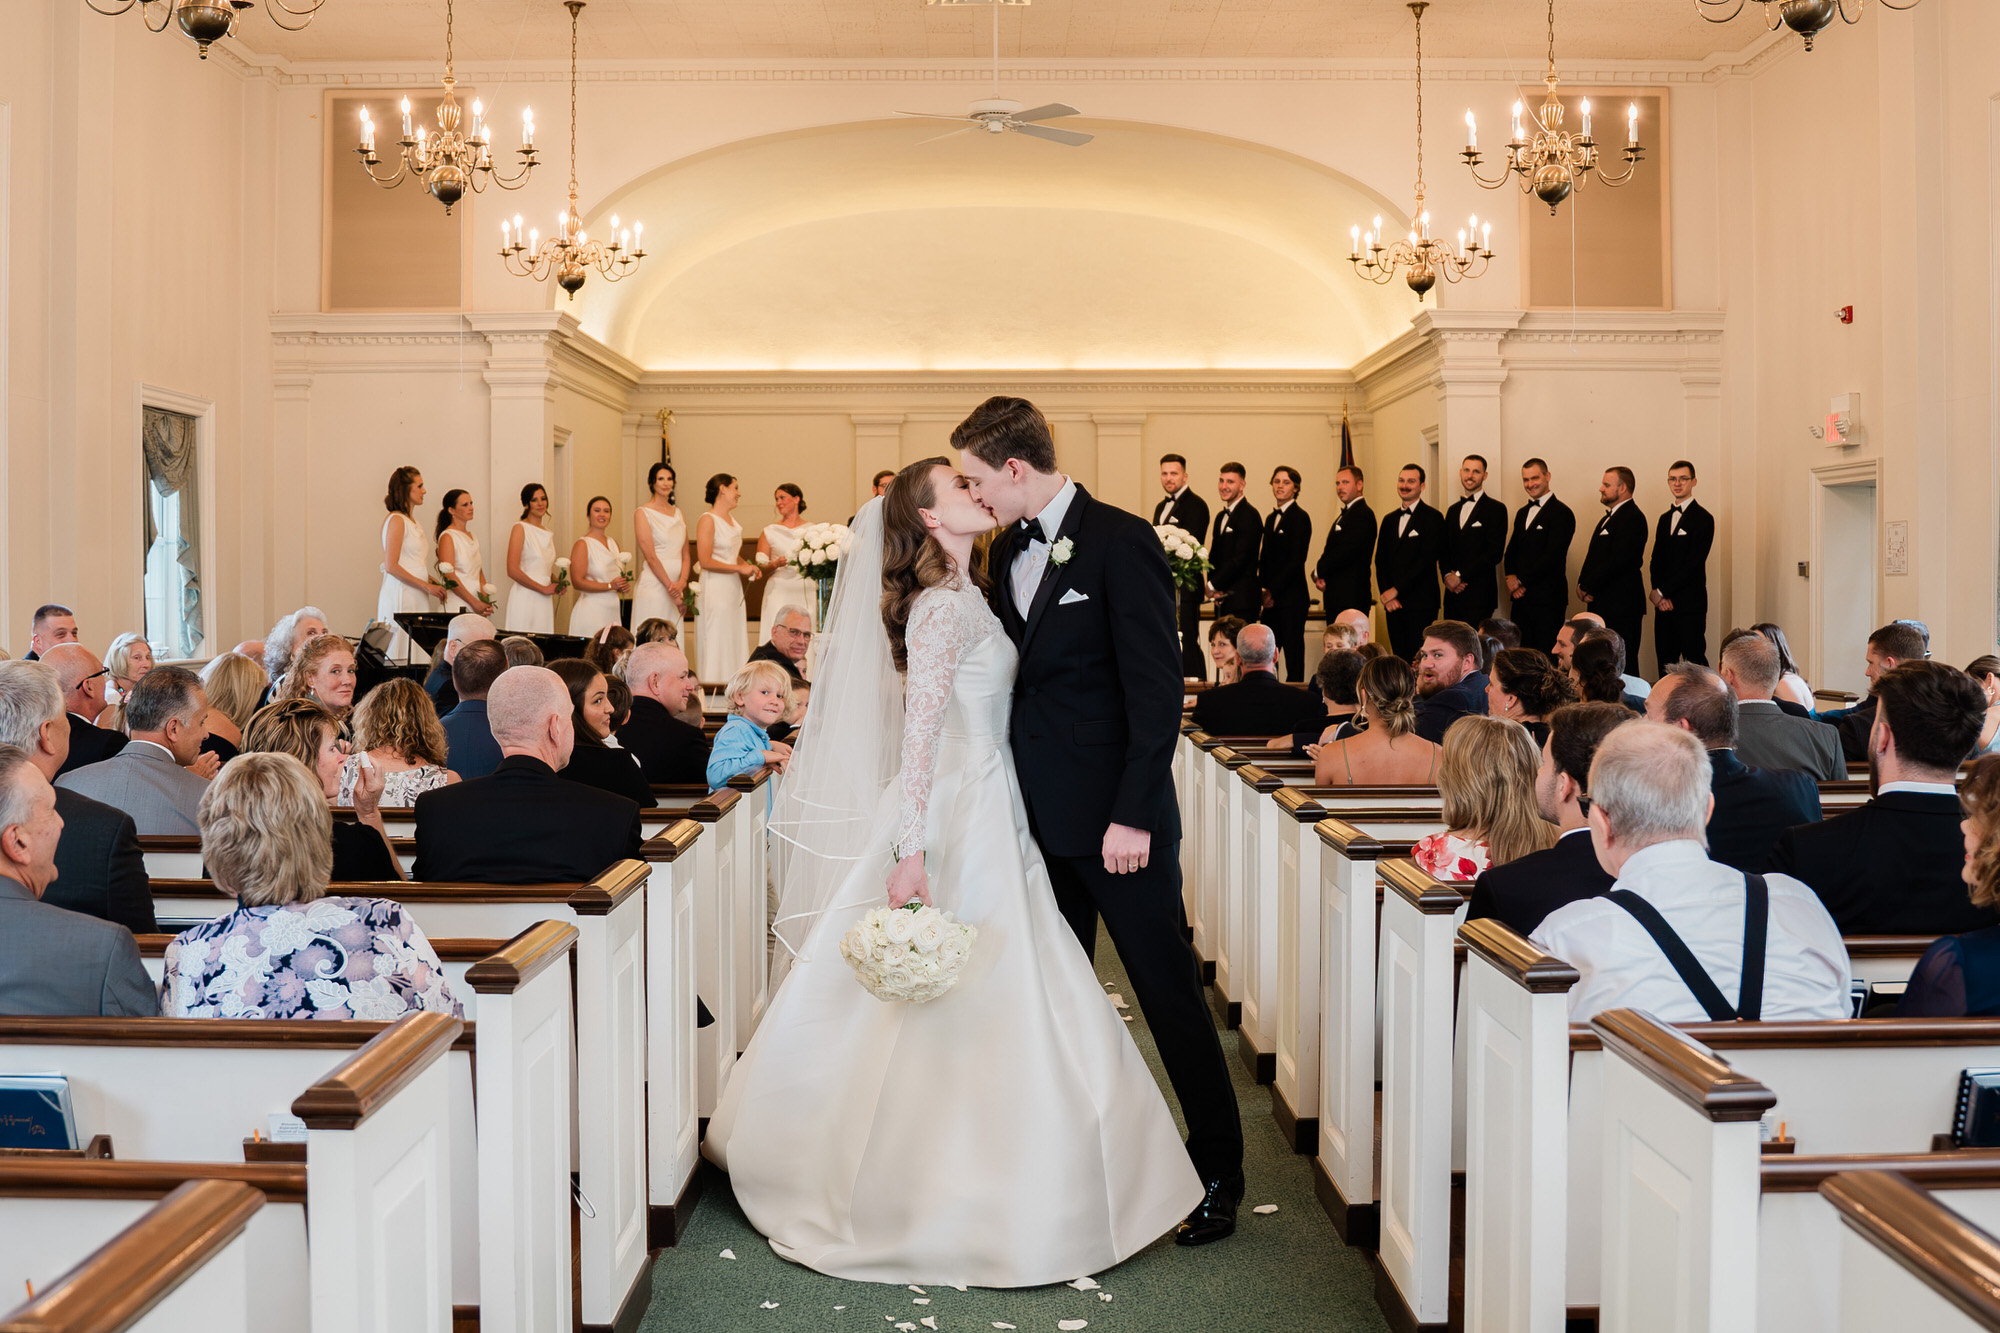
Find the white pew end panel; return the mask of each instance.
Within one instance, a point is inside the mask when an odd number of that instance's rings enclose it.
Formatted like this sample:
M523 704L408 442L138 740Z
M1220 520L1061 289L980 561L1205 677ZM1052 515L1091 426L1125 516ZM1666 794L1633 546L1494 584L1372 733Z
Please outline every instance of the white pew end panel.
M1920 1329L1932 1333L2000 1329L2000 1240L1950 1210L1948 1204L1893 1173L1857 1172L1839 1174L1819 1187L1839 1212L1844 1225L1840 1253L1841 1312L1838 1333L1900 1333Z
M700 1197L699 1144L700 1122L696 984L698 938L695 921L697 850L708 838L704 824L683 820L647 841L641 852L654 867L647 891L647 1054L648 1248L676 1245Z

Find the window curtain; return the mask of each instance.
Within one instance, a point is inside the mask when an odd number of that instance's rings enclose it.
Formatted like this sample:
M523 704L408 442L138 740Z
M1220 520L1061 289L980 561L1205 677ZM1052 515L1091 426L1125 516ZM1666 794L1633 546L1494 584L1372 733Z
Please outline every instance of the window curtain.
M198 488L196 484L196 418L147 406L144 418L142 444L148 478L159 497L177 496L180 516L176 562L183 571L178 651L181 656L193 656L203 639L199 547L189 536L199 534ZM150 552L159 537L150 504L146 506L146 549Z

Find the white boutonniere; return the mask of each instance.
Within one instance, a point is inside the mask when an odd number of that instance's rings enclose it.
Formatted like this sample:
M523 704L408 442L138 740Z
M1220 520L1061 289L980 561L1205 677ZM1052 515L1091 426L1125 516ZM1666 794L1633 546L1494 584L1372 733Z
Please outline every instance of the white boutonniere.
M1050 558L1051 563L1057 566L1066 565L1071 559L1074 549L1074 544L1072 539L1065 537L1055 542L1052 548Z

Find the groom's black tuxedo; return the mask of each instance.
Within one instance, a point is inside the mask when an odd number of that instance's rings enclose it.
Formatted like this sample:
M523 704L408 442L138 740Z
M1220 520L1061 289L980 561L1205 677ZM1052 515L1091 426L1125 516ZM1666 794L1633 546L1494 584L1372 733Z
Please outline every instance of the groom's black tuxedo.
M1170 768L1181 722L1182 693L1173 581L1161 547L1146 521L1093 498L1078 485L1051 541L1071 540L1069 559L1058 566L1051 558L1025 614L1016 604L1011 569L1025 546L1018 524L1000 535L991 550L992 604L1020 655L1011 716L1011 745L1033 835L1044 852L1057 902L1088 954L1093 954L1100 914L1123 963L1185 1115L1190 1159L1204 1181L1233 1180L1242 1172L1242 1132L1234 1091L1184 928L1178 849L1180 825ZM1103 839L1111 823L1151 832L1148 866L1132 873L1112 874L1102 864Z

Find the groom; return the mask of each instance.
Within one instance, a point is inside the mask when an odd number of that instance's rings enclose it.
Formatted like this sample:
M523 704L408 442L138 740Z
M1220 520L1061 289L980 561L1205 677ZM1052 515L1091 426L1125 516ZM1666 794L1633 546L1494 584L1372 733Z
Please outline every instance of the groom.
M1177 1244L1200 1245L1231 1235L1243 1190L1241 1125L1231 1080L1186 936L1177 846L1181 830L1170 769L1181 723L1182 684L1174 586L1160 543L1144 520L1095 499L1057 469L1052 434L1040 410L1024 399L993 396L952 433L973 496L1005 527L991 551L992 602L1021 657L1011 712L1012 747L1033 833L1046 858L1058 905L1091 956L1100 915L1124 964L1185 1116L1188 1153L1206 1188L1204 1199L1176 1232Z

